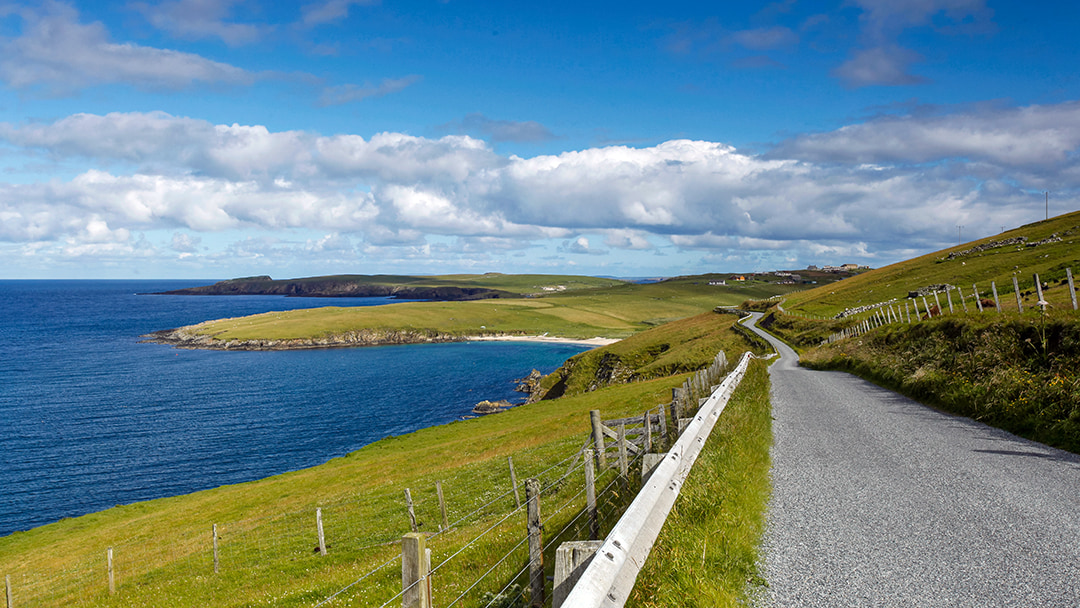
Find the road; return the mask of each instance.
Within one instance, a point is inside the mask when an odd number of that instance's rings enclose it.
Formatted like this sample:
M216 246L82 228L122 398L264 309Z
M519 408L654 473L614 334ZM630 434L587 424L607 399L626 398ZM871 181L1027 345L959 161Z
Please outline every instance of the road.
M778 607L888 606L893 607L1080 607L1080 457L963 418L943 413L845 373L799 369L797 356L790 348L754 326L782 355L771 367L774 442L772 457L773 490L763 545L763 574L768 584L759 604Z

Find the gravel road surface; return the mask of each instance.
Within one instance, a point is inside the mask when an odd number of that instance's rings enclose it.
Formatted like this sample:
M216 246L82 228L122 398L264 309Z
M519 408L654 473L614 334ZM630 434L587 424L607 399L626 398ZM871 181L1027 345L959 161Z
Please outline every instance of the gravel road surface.
M760 604L778 607L888 606L893 607L1080 607L1080 457L1033 442L967 419L939 412L845 373L799 369L794 351L755 327L782 355L770 368L775 439L772 455L773 488L763 549L764 576L768 584Z

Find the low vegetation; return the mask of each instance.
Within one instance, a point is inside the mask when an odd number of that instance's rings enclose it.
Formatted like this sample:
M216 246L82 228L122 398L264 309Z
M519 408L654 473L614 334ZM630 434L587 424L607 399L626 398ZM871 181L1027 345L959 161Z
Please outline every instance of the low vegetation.
M770 494L769 471L770 467L769 450L772 440L767 361L755 361L720 418L683 488L638 579L627 605L635 608L730 607L748 605L755 592L764 582L758 570L758 550L765 523L765 508Z
M810 368L847 370L936 407L978 420L1046 444L1080 454L1080 319L1072 311L1046 314L1031 310L1022 316L991 313L948 316L910 325L902 324L881 327L855 339L844 340L806 352L800 360Z
M750 297L759 298L789 292L797 286L758 282L735 286L712 286L701 277L686 277L645 285L625 283L604 287L585 287L529 298L444 302L414 302L372 307L330 307L266 313L247 317L211 321L187 328L193 334L211 336L218 341L261 340L293 340L334 337L363 330L400 331L418 335L467 336L490 335L548 335L569 338L625 338L651 327L709 311L719 305L734 305Z
M391 561L398 550L397 541L409 529L403 490L411 488L420 530L433 535L429 540L435 566L454 556L433 575L435 605L475 605L485 593L497 594L506 585L525 582L519 573L526 560L519 543L525 531L524 514L515 511L506 458L512 455L519 482L536 476L547 489L541 501L547 541L544 561L550 575L557 543L572 538L583 538L581 467L572 470L573 458L589 437L589 409L599 409L605 418L637 415L670 399L671 389L684 381L685 374L662 376L658 370L654 377L522 406L497 415L440 426L380 441L320 466L252 482L175 497L126 505L0 538L0 574L10 575L16 606L311 606L341 590L330 606L380 605L400 590L400 567ZM745 351L742 337L729 329L734 317L712 313L694 321L695 331L707 335L711 347L732 353ZM632 494L633 484L624 489L609 470L601 478L602 533L606 533ZM673 324L666 339L661 326L651 338L673 344L666 369L691 369L698 354L695 349L680 350L678 344L687 328ZM441 524L435 488L442 482L452 530L436 535ZM319 554L315 529L315 509L321 506L326 529L327 555ZM117 592L108 594L105 552L114 547ZM211 524L217 524L221 572L213 572Z

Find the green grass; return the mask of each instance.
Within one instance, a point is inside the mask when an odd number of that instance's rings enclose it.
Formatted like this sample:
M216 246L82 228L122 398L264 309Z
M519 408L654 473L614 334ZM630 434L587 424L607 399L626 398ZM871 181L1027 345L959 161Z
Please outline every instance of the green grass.
M718 422L688 478L639 576L627 605L636 608L686 607L695 606L714 608L745 605L763 581L757 568L760 539L764 529L766 505L770 494L769 451L772 439L767 361L754 361Z
M763 283L734 287L711 287L705 281L683 278L654 284L640 285L621 283L615 286L585 288L532 298L447 302L419 302L370 307L332 307L266 313L247 317L211 321L190 327L193 333L212 336L221 341L244 340L286 340L328 338L366 330L386 333L400 331L423 335L465 336L505 334L520 335L549 335L568 338L625 338L648 328L708 311L719 305L732 305L751 297L764 297L789 291L794 287Z
M607 387L580 395L522 406L500 414L427 429L399 437L390 437L320 466L248 483L222 487L188 495L126 505L0 538L0 574L11 575L16 606L310 606L396 555L395 541L408 530L402 490L411 488L422 531L435 533L439 521L434 483L442 481L451 520L466 518L452 532L430 539L434 565L463 550L434 576L436 605L446 605L517 543L525 531L522 514L498 522L514 509L506 458L512 455L519 480L536 475L547 483L561 476L568 463L558 464L581 448L590 433L588 410L599 409L605 418L635 415L670 400L671 388L682 383L684 374ZM541 499L547 539L546 562L550 575L557 541L582 535L580 521L561 539L551 539L579 513L583 503L580 468ZM399 591L399 566L389 565L343 594L332 606L379 605ZM520 549L465 599L465 605L475 604L479 593L500 590L526 562ZM605 533L631 496L617 484L601 499ZM718 330L717 348L738 349L744 338L722 329L731 325L731 316L710 315ZM104 553L113 546L119 589L114 597L107 594ZM329 551L326 557L316 554L315 507L322 507ZM219 525L221 573L213 574L210 529ZM464 543L490 528L483 541L468 549ZM612 481L610 472L601 478L601 484Z
M1045 444L1080 453L1080 315L1071 310L1053 312L1045 316L1034 310L1021 315L992 313L946 316L915 324L900 324L878 328L856 339L843 340L824 347L808 350L801 358L803 364L813 368L846 370L939 408L972 418Z
M788 310L823 316L832 316L847 308L906 297L908 292L930 285L947 283L961 286L969 296L972 285L977 283L983 295L989 293L991 281L996 283L999 294L1005 307L1015 309L1012 282L1014 273L1020 283L1022 292L1031 292L1034 273L1039 273L1041 281L1051 283L1054 288L1046 294L1048 300L1059 308L1069 304L1068 290L1061 285L1068 267L1080 273L1080 212L1075 212L1017 228L1003 233L860 274L842 281L790 295L782 306ZM968 250L980 244L1021 236L1027 237L1030 243L1044 239L1055 233L1062 237L1063 241L1034 247L1016 246L1001 247L951 260L946 259L950 253ZM1035 300L1034 293L1026 293L1026 306L1031 306Z

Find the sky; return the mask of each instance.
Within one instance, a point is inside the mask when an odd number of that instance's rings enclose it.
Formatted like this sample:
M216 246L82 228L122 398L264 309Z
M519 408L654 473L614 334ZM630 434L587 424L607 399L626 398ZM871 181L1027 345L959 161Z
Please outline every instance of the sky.
M1045 218L1080 209L1080 37L1080 3L977 0L883 0L743 2L472 2L460 0L317 0L295 3L230 0L0 2L0 278L226 278L266 274L279 278L334 274L561 273L632 277L804 268L808 265L856 263L877 267Z

